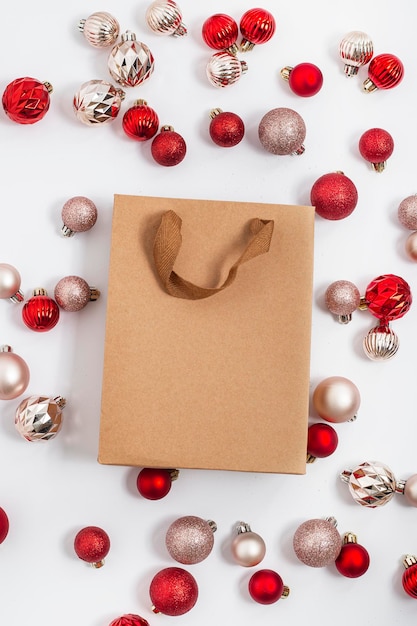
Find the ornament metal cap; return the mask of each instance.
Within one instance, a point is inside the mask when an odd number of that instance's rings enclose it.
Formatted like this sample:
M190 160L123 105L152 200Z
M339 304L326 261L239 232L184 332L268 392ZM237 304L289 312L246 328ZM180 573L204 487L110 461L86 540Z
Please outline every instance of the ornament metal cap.
M353 533L349 531L350 532L346 532L343 537L343 543L344 545L348 544L352 544L352 543L356 544L357 542L357 536Z
M409 554L408 554L404 556L403 561L402 561L405 568L407 569L412 566L416 564L417 564L417 557L413 555Z

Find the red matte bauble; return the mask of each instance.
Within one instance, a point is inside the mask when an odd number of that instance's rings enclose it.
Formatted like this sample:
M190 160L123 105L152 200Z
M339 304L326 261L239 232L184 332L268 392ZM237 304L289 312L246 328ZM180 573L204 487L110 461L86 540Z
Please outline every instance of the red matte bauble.
M396 86L402 81L404 74L404 67L402 61L396 56L392 54L379 54L381 55L374 56L369 65L368 70L368 77L363 84L364 91L371 92L377 89L381 89L385 90L390 89Z
M3 93L2 100L2 104L5 112L12 121L22 124L32 124L39 121L44 117L48 110L50 105L50 94L52 90L51 84L47 82L43 83L33 78L26 77L16 79L7 85Z
M9 531L9 520L7 515L3 508L0 508L0 543L4 543L3 542L7 536Z
M233 50L237 48L236 43L239 32L237 22L231 16L224 14L215 14L205 20L202 27L202 37L206 44L211 48L219 51L229 49Z
M143 468L139 473L137 477L137 488L140 494L147 499L152 500L158 500L166 496L169 492L171 488L173 479L176 478L176 473L171 470L162 468Z
M320 69L316 65L309 63L301 63L290 69L289 73L288 82L291 89L296 95L303 97L310 97L317 94L323 86L323 75Z
M333 427L327 424L319 423L315 423L308 427L307 453L312 456L318 458L324 458L331 455L336 449L338 445L338 437L337 433Z
M58 304L46 294L45 290L41 289L39 290L35 290L34 294L30 299L26 301L22 309L22 317L23 321L28 328L37 332L45 332L50 330L55 327L59 320L60 314Z
M77 555L80 559L89 563L98 568L104 564L104 559L107 555L110 549L110 540L108 535L102 528L95 526L89 526L80 530L77 534L74 540L74 549Z
M138 615L132 614L126 614L112 621L108 626L149 626L149 623L143 618Z
M284 589L284 584L282 579L279 574L272 570L268 569L262 569L254 573L251 577L248 584L248 589L252 599L261 604L272 604L278 601L282 597Z
M142 100L138 100L134 105L125 112L122 121L122 126L125 133L131 138L137 141L143 141L151 139L157 133L159 126L159 119L157 113Z
M237 114L230 112L225 112L221 111L217 113L214 113L209 128L209 133L212 140L215 144L224 147L232 147L240 143L243 138L245 131L245 126L243 121Z
M162 570L155 575L151 582L149 592L153 606L152 608L153 612L173 616L181 615L191 610L194 606L198 597L198 589L197 582L191 574L182 568L176 567L169 567Z
M170 126L162 127L160 133L155 136L151 145L151 154L155 161L159 164L167 167L174 166L182 162L186 154L186 144L182 136L173 130Z
M402 278L393 274L384 274L376 278L369 283L366 289L364 298L368 309L373 315L385 323L402 317L407 313L411 306L412 302L411 290L409 284Z
M261 8L254 8L245 12L241 18L239 26L243 39L241 43L241 50L249 49L255 45L268 42L272 37L275 32L276 26L275 18L273 16L269 11Z
M368 551L361 545L356 543L347 543L343 545L338 557L335 561L335 565L340 574L349 578L356 578L365 574L369 567L370 563L370 559Z
M394 140L388 131L380 128L372 128L363 133L359 140L359 150L361 155L364 159L372 164L375 170L380 171L384 168L386 160L392 155L394 148Z
M358 201L358 193L356 187L352 181L340 171L323 175L313 184L310 194L311 203L315 208L317 214L326 219L333 220L339 220L347 217L352 213L356 206Z

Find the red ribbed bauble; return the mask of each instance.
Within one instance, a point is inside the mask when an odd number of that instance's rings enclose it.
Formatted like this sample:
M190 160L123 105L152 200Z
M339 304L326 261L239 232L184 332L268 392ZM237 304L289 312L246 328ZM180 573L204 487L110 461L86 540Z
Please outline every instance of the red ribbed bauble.
M53 299L48 296L46 291L43 288L34 290L33 295L30 299L26 301L22 309L22 317L23 321L28 328L37 332L45 332L50 330L55 327L59 320L59 316L60 316L58 304Z
M163 126L159 134L156 135L153 140L151 146L151 152L154 159L160 165L168 167L177 165L185 158L186 152L186 144L182 136L176 132L174 130L171 126Z
M194 606L198 597L198 588L196 580L190 573L183 569L178 567L168 567L158 572L154 577L151 582L149 591L151 600L153 605L152 609L154 613L160 613L171 616L176 616L181 615L191 610Z
M230 112L224 112L220 109L214 109L210 112L211 120L209 130L210 137L215 144L224 147L232 147L238 144L243 138L245 131L244 121L237 114Z
M136 141L143 141L151 139L157 133L159 126L159 119L157 114L152 108L148 106L146 101L142 100L137 100L124 114L122 121L122 127L127 136Z
M364 91L369 92L375 91L377 89L381 89L385 90L390 89L396 86L402 81L404 74L404 67L402 62L396 55L384 53L373 57L368 68L368 77L363 83L363 87Z
M3 542L7 536L9 531L9 520L7 515L3 508L0 508L0 543L4 543Z
M409 596L413 598L417 598L417 558L413 555L407 554L403 560L404 567L406 568L402 576L402 585L404 590Z
M202 37L206 44L211 48L219 51L224 50L228 50L232 52L237 52L237 47L236 42L239 31L237 23L231 16L224 14L214 14L205 20L202 27Z
M137 477L137 488L140 494L147 499L152 500L158 500L166 496L171 489L172 481L178 479L179 471L174 469L156 468L143 468L139 473Z
M274 16L267 10L260 8L253 8L244 13L240 21L239 27L243 38L240 44L240 49L243 51L251 50L255 45L266 43L271 39L275 32L276 24Z
M356 187L352 181L341 172L333 172L321 176L313 185L310 194L310 199L311 203L315 208L317 214L326 219L331 220L339 220L347 217L352 213L356 206L358 201L358 193Z

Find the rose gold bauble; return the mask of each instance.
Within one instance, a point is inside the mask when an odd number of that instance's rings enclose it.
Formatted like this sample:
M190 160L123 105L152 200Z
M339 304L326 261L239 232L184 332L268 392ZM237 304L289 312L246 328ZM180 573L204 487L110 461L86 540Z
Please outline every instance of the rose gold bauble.
M313 405L319 416L329 422L338 423L354 420L360 405L361 400L359 390L353 382L346 378L339 376L333 376L325 379L318 384L314 391L312 400Z
M339 533L336 529L337 522L333 517L326 519L312 519L305 522L299 526L294 535L293 542L293 547L297 558L305 564L312 567L323 567L334 563L340 552L342 547L342 539Z

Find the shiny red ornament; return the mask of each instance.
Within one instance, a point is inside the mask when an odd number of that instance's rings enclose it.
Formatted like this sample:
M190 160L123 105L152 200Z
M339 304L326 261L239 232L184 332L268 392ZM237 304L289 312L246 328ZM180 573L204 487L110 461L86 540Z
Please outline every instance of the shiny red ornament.
M219 51L224 50L228 50L229 52L236 53L238 49L236 42L238 37L239 31L237 23L232 17L226 14L215 14L205 20L202 27L202 36L205 43L211 48Z
M159 126L159 119L157 114L152 108L148 106L146 101L140 99L135 102L134 105L125 112L122 121L122 126L125 133L131 138L137 141L143 141L151 139L157 133Z
M4 541L8 534L9 530L9 520L7 515L3 508L0 508L0 545Z
M154 613L160 613L171 616L176 616L181 615L191 610L194 606L198 598L198 586L196 580L190 573L183 569L178 567L168 567L158 572L154 577L151 582L149 591L151 600L153 605L152 609Z
M265 43L269 41L275 33L276 27L275 17L268 11L261 8L253 8L244 13L240 21L239 27L243 38L240 44L240 50L244 52L252 49L255 45Z
M53 90L52 85L48 82L41 82L33 78L26 77L16 79L7 85L3 93L2 100L2 104L5 112L12 121L21 124L32 124L39 121L44 117L48 110L50 105L50 94Z
M364 159L372 164L372 168L378 172L382 172L385 168L387 159L392 155L394 148L394 140L388 131L380 128L372 128L363 133L359 140L359 150L361 155Z
M315 423L308 427L307 448L307 462L312 462L317 458L324 458L330 456L336 449L338 445L338 437L337 433L333 427L327 424L319 423Z
M23 321L28 328L37 332L45 332L50 330L55 327L59 320L60 314L58 304L51 298L47 294L46 290L41 288L34 290L33 295L30 299L26 301L22 309L22 317Z
M316 95L321 90L323 83L323 75L320 69L315 65L311 63L301 63L293 67L284 67L281 71L281 76L288 81L290 89L297 95L303 97L310 97Z
M240 143L243 138L245 131L245 126L243 121L237 114L230 112L224 112L220 109L214 109L210 112L211 120L209 130L210 137L215 144L224 147L232 147Z
M402 585L405 592L411 597L417 599L417 558L412 555L406 555L403 561L404 567L406 568L402 576Z
M364 298L366 306L370 312L384 323L403 317L411 307L412 301L412 296L409 284L402 278L393 274L384 274L376 278L369 283L366 289Z
M110 549L110 540L108 535L102 528L95 526L89 526L80 530L77 534L74 540L74 549L78 557L82 560L90 564L96 568L101 568L104 564L104 559L107 555Z
M166 496L169 492L172 485L172 481L177 479L180 471L175 469L153 468L143 468L139 473L137 477L137 488L140 494L147 499L152 500L159 500Z
M365 574L369 567L370 563L370 557L368 551L361 545L357 543L356 536L351 533L347 533L344 538L344 543L339 554L339 555L335 561L335 565L340 574L349 578L357 578Z
M149 626L149 623L143 618L138 615L132 614L126 614L112 621L108 626Z
M335 172L326 174L317 179L313 185L310 195L311 204L314 206L317 214L326 219L333 220L339 220L348 217L356 207L358 199L358 193L355 185L350 179L341 172Z
M262 569L254 573L249 580L248 587L249 592L252 599L261 604L268 605L276 602L281 598L286 598L289 594L289 588L285 586L281 577L278 573L270 569Z
M377 89L387 90L396 86L402 81L404 74L404 67L402 61L396 56L392 54L379 54L381 55L374 56L369 65L368 70L368 77L363 83L363 89L367 92L371 92Z
M155 161L160 165L168 167L177 165L185 159L186 151L186 144L182 136L176 132L174 130L171 126L163 126L159 134L154 137L151 146L151 154Z

